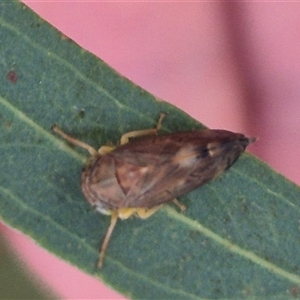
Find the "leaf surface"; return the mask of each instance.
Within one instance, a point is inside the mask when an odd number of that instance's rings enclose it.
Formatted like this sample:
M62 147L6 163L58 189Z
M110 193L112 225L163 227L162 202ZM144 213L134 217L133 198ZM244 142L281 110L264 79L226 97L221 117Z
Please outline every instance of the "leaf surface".
M212 182L184 196L180 200L189 208L182 214L173 206L166 206L147 220L131 219L119 222L111 239L103 269L99 270L95 268L99 248L109 224L109 218L96 213L84 199L79 184L82 165L88 156L84 150L71 146L50 131L55 122L66 132L96 148L106 144L116 144L123 133L133 130L151 128L156 124L160 112L168 113L163 124L162 133L196 129L203 126L167 102L158 101L151 95L118 74L102 61L78 46L41 19L20 2L1 2L0 7L0 156L0 218L5 222L29 235L41 245L84 271L99 277L109 285L131 299L239 299L243 298L284 299L288 296L299 296L300 283L299 226L300 200L300 189L255 158L247 154L243 155L231 169Z
M1 236L0 238L0 288L1 293L0 295L0 299L15 299L13 300L21 299L38 299L40 300L53 299L58 296L56 296L51 293L43 288L41 284L33 276L29 274L20 267L20 263L13 257L12 253L13 251L6 245Z

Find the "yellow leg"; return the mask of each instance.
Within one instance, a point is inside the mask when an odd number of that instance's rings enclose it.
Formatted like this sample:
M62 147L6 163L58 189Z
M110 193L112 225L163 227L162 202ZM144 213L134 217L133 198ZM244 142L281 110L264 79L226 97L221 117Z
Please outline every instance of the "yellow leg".
M121 145L128 143L130 138L142 136L147 135L155 135L161 127L162 121L166 115L163 112L162 114L161 112L160 117L156 126L156 128L152 129L141 130L128 132L123 135L122 136L120 142Z
M103 155L108 153L114 150L116 147L112 146L101 146L98 151L99 154Z
M94 148L87 144L66 134L55 125L52 128L52 130L58 134L63 138L68 141L68 142L72 144L80 147L85 149L92 155L98 154L97 153L97 152Z
M58 134L63 138L73 145L78 146L85 149L92 155L100 154L102 155L110 152L115 149L115 147L109 146L102 146L97 152L94 148L87 144L66 134L60 129L59 129L57 125L52 126L52 130ZM121 138L120 144L122 145L128 143L130 138L146 135L155 135L161 127L162 121L164 119L165 115L164 113L161 113L156 128L129 132L123 135Z
M105 254L110 238L116 224L118 219L118 215L117 213L113 213L111 216L111 221L110 225L108 229L105 237L102 244L97 265L98 268L101 268L103 264Z
M99 268L103 267L103 263L107 247L111 236L115 226L119 217L123 219L125 219L129 218L132 214L136 213L140 218L145 219L149 217L157 211L163 205L159 205L149 209L145 208L128 208L120 209L112 213L111 218L111 222L104 239L101 248L99 255L97 266Z
M180 208L181 212L185 211L186 210L186 206L181 203L176 199L175 200L174 198L173 203Z
M117 212L118 213L118 217L123 220L126 219L127 219L132 215L136 213L137 209L138 208L119 208Z
M150 217L152 215L159 209L163 206L161 205L157 205L159 206L155 206L149 209L147 208L138 208L136 209L136 213L141 219L145 219Z

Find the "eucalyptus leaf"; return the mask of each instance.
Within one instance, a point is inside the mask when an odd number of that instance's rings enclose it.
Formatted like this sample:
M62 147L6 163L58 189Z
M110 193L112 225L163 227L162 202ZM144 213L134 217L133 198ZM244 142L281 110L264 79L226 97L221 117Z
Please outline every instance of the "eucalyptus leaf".
M13 299L15 300L20 299L37 299L41 300L46 299L53 299L57 296L45 289L41 284L37 282L36 278L24 270L19 266L19 262L15 260L12 254L13 251L6 245L1 236L0 238L0 299L6 299L4 300Z
M184 196L179 200L189 208L182 214L175 206L166 206L147 220L132 218L118 223L110 242L103 268L99 270L95 268L99 248L109 224L109 219L94 211L85 200L80 189L81 168L88 155L84 150L71 146L50 130L55 122L66 132L96 148L108 144L116 144L123 133L133 130L154 127L161 111L168 114L163 123L162 133L196 129L204 127L175 107L154 97L118 74L98 58L84 50L41 19L23 4L12 1L0 3L0 156L0 218L9 225L20 230L35 239L38 244L86 272L98 277L110 286L130 298L138 299L283 299L294 296L298 297L300 286L299 223L300 189L254 157L244 154L229 171L214 181Z

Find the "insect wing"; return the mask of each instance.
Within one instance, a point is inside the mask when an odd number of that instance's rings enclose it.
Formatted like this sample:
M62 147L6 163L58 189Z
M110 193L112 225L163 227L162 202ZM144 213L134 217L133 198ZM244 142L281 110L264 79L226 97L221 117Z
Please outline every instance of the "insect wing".
M118 201L113 205L124 207L145 207L149 208L159 204L167 202L188 192L214 178L230 167L233 163L240 155L251 141L243 135L221 130L200 130L202 131L184 132L158 136L149 136L145 138L139 138L124 145L119 147L110 154L114 161L115 175L117 181L125 196L122 202Z

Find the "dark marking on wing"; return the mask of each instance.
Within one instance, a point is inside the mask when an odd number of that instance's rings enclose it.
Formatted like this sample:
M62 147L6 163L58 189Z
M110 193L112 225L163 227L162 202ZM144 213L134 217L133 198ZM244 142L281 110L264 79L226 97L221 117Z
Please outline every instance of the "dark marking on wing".
M166 135L141 137L133 140L128 143L117 148L108 154L92 159L83 170L82 181L83 192L88 200L92 203L100 201L102 206L109 209L116 209L124 207L144 207L149 208L172 200L188 192L220 175L224 171L229 168L245 149L252 140L245 137L244 135L221 130L202 130L200 131L175 133Z

